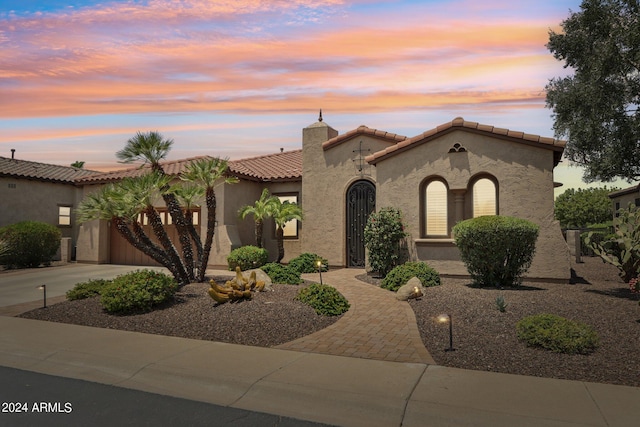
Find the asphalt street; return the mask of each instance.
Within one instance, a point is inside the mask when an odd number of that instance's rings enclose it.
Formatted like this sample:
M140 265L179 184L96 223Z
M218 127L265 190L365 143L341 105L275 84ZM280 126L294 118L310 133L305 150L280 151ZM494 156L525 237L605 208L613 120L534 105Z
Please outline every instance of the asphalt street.
M42 374L0 366L0 426L27 426L31 427L48 426L221 426L244 427L268 426L289 427L324 426L326 425L286 417L255 412L122 388L79 380Z

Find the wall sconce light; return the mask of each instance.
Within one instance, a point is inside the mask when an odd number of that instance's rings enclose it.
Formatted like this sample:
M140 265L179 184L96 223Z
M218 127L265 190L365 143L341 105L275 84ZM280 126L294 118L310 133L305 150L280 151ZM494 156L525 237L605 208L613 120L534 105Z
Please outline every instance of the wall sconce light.
M453 345L452 330L452 319L450 314L440 314L442 315L438 316L438 321L442 323L448 322L449 324L449 347L444 350L445 351L454 351Z
M323 284L322 275L322 268L325 267L322 263L322 261L321 260L317 260L316 263L318 270L320 278L320 282L321 286Z
M43 308L47 308L46 299L46 284L44 284L38 287L36 288L43 291Z

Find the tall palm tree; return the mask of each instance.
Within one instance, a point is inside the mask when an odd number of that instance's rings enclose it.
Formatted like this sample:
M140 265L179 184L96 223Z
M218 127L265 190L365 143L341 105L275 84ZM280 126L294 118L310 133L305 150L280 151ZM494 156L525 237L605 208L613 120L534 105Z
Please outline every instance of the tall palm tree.
M281 202L279 198L275 197L275 201L273 205L273 217L276 224L276 235L278 250L278 255L277 262L280 263L284 257L284 228L286 223L294 219L300 221L303 219L303 214L302 209L298 204L289 202L290 201Z
M76 161L69 166L80 169L83 169L85 164L85 161Z
M173 139L165 139L158 131L153 131L145 133L139 132L133 137L129 139L124 148L115 154L122 161L126 163L141 160L150 165L153 171L164 175L165 173L160 161L166 158L173 144ZM193 268L194 264L193 255L193 248L191 244L191 232L179 202L167 183L164 187L160 188L160 193L165 203L177 230L182 251L182 257L184 261L186 272L191 282L195 279Z
M262 248L263 246L263 225L266 218L273 216L274 208L276 201L278 201L277 197L270 196L268 189L264 188L262 193L260 199L255 202L254 205L247 205L242 207L239 211L239 215L243 220L249 215L254 216L256 243L257 247Z
M204 281L205 272L208 262L215 232L217 202L215 192L215 187L219 184L226 183L230 184L239 182L236 177L226 176L228 168L228 160L217 158L204 158L195 160L186 166L185 170L181 173L180 178L184 181L190 182L205 188L205 201L207 208L207 231L203 248L202 255L198 261L198 282ZM200 240L197 241L201 245Z

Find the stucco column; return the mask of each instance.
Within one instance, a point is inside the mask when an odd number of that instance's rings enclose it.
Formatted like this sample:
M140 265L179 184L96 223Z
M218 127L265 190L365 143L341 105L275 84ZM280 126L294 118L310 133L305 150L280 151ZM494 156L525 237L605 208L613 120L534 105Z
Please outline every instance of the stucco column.
M455 215L454 220L454 224L460 221L464 220L464 201L465 197L466 189L461 189L457 190L452 190L454 197L454 213Z

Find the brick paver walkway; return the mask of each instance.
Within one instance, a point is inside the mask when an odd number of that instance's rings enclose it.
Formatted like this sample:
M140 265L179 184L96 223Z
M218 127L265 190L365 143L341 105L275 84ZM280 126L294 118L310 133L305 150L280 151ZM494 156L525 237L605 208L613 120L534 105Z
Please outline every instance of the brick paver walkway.
M350 309L342 318L329 327L291 342L276 347L282 349L389 361L436 364L424 346L419 334L414 313L407 302L396 300L395 294L355 279L356 275L363 274L365 270L355 269L341 269L323 273L323 283L333 286L345 296L350 304ZM318 281L318 274L302 276L310 280Z

